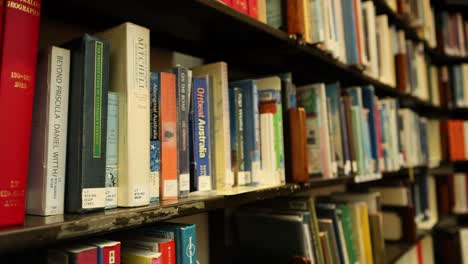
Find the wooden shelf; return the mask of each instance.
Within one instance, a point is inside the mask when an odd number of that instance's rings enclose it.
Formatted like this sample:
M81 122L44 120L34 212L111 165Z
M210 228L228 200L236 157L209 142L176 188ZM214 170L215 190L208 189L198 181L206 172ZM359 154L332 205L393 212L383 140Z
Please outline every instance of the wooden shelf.
M118 230L122 230L188 215L196 214L212 210L234 207L244 204L281 196L286 196L325 186L351 183L353 178L348 177L333 179L317 179L305 184L287 184L280 186L265 188L246 187L238 189L229 195L213 194L169 201L156 202L148 206L133 208L122 208L87 214L69 214L46 217L26 215L25 225L13 227L0 228L0 253L4 253L53 244L76 238L81 238Z

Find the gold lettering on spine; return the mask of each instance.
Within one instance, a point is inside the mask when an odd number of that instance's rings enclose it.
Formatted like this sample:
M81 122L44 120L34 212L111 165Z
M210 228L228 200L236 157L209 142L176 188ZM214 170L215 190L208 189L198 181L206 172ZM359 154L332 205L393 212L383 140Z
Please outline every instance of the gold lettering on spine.
M15 1L9 0L11 1L7 1L7 8L11 8L14 9L30 14L34 16L39 16L40 14L40 4L38 1L30 0L19 0Z

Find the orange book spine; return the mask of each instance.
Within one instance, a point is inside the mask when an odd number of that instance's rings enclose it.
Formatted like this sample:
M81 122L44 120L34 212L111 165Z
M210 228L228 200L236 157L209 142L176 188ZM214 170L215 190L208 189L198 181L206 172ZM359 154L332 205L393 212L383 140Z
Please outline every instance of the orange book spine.
M358 2L356 2L361 0L353 0L354 9L355 15L355 25L357 36L356 35L358 51L359 56L358 57L359 61L359 65L363 63L362 58L362 52L363 47L361 47L361 42L360 42L362 31L361 33L360 22L360 17L358 13L358 12L362 12L362 10L358 9Z
M458 142L457 147L458 145L459 153L459 160L465 160L466 156L465 155L465 148L464 129L464 122L463 120L459 120L457 121L458 125L458 132L459 134L457 142Z
M288 110L289 120L290 124L289 125L290 130L289 133L291 159L291 177L293 182L309 182L308 168L307 143L306 115L304 108L294 108Z
M161 151L160 149L161 165L160 196L161 200L176 199L178 195L177 168L177 137L176 128L177 120L176 97L176 92L175 75L171 73L167 73L161 72L160 111L160 121Z

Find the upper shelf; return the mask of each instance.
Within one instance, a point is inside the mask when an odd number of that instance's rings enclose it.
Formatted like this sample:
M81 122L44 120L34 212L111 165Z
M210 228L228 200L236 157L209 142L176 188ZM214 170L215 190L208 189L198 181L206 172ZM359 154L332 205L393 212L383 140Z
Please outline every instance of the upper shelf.
M123 22L130 21L151 29L151 44L204 58L208 61L227 61L232 78L253 78L281 72L292 72L296 84L300 85L314 82L339 81L345 86L372 84L378 96L398 97L406 102L402 105L410 107L426 115L432 115L452 118L452 111L434 106L417 98L406 94L369 76L354 67L345 64L333 58L327 53L314 46L305 44L294 37L239 12L215 0L177 0L165 1L135 0L130 4L125 0L70 0L65 2L57 0L44 0L42 7L43 16L99 31ZM397 24L411 31L407 24L389 9L383 0L374 0L379 11L389 14Z

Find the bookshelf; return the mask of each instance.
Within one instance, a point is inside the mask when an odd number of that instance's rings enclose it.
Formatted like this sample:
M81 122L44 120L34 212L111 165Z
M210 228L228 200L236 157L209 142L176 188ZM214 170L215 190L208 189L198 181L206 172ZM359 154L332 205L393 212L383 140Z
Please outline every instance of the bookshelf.
M344 86L372 84L378 96L397 98L402 106L411 108L423 116L444 119L468 119L468 108L447 108L433 105L414 96L406 94L369 76L362 71L337 60L315 46L306 44L297 38L244 15L214 0L202 0L186 1L182 0L162 1L136 0L131 3L123 0L105 1L71 0L65 5L59 0L44 0L42 5L43 17L85 27L97 31L125 21L131 21L147 27L151 30L151 41L155 45L202 57L208 62L222 60L229 64L230 78L234 79L259 77L272 72L291 71L297 85L320 81L340 81ZM343 177L335 179L317 179L304 184L287 183L283 186L240 191L236 194L225 195L215 193L203 196L153 203L149 206L126 209L122 208L84 215L67 215L48 217L27 216L24 226L0 228L0 254L52 245L70 240L127 229L188 215L234 207L276 197L289 196L314 189L338 185L355 185L353 177ZM387 14L391 23L404 30L408 38L425 44L427 54L435 64L446 65L461 63L468 63L468 57L450 56L429 48L427 43L421 39L405 19L394 13L383 0L374 0L378 14ZM427 172L436 175L444 175L456 172L468 171L468 161L443 163L435 168L420 166L411 169L405 168L395 172L382 173L383 180L407 177L410 170L417 174ZM388 263L394 263L415 244L409 243L387 243Z

